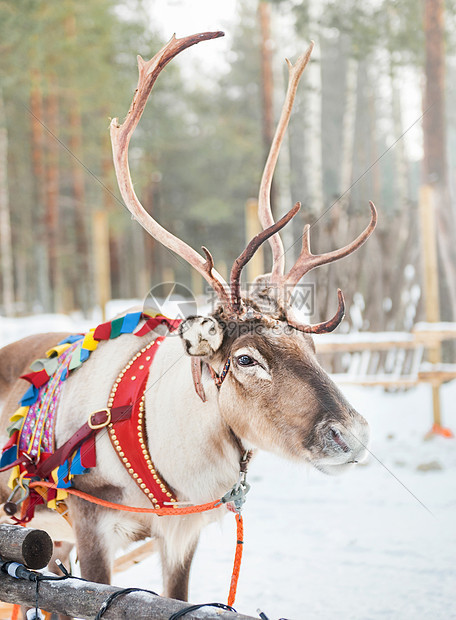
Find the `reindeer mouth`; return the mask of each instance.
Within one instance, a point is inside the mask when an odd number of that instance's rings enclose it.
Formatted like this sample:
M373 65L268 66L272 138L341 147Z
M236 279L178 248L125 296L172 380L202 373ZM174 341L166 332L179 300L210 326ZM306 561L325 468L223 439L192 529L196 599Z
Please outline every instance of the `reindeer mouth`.
M336 475L344 473L364 459L367 453L366 444L368 441L368 435L366 427L353 428L354 433L347 428L339 429L339 425L332 424L327 425L320 430L320 435L322 446L310 461L315 468L325 474L330 475ZM362 439L355 439L359 435Z
M355 464L359 461L352 460L344 463L335 464L325 463L311 463L317 470L326 475L332 476L336 476L344 473L350 469Z

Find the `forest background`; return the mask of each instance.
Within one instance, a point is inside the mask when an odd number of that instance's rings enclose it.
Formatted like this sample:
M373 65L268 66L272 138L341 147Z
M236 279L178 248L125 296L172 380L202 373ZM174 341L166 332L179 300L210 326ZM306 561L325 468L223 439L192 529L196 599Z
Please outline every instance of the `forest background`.
M277 218L299 199L304 207L283 235L289 265L298 257L303 225L310 222L313 250L324 251L346 244L364 228L369 218L368 200L374 200L380 214L378 230L364 247L343 262L319 269L310 279L318 284L314 316L322 320L335 313L337 287L343 288L350 311L344 329L405 330L424 315L422 250L425 231L420 214L424 186L433 190L440 277L440 315L444 320L456 320L456 89L456 27L455 0L324 0L237 0L230 22L229 44L222 62L210 60L212 42L200 44L208 49L176 61L161 75L129 151L135 189L147 209L162 225L197 249L204 244L212 251L217 268L223 275L246 244L246 203L257 195L262 170L286 88L286 55L293 60L315 39L316 46L298 95L274 183L273 205ZM122 205L113 170L108 129L110 117L125 117L137 80L136 53L149 59L176 29L170 22L166 36L153 18L163 2L147 0L0 0L0 314L82 311L86 315L105 298L143 298L152 285L173 279L200 293L204 290L202 278L145 234ZM269 253L265 251L265 271L269 266Z

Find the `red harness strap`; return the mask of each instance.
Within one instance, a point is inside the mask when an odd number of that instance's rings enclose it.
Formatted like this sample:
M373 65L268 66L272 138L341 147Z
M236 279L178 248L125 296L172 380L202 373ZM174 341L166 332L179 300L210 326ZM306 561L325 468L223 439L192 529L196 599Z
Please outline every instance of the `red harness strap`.
M147 382L151 365L157 350L164 337L158 337L142 349L132 358L120 373L113 386L108 403L108 410L126 407L131 408L131 415L127 418L121 418L114 424L109 424L109 435L113 446L119 458L129 474L143 492L150 500L155 508L163 507L165 503L176 502L176 497L161 478L153 463L148 450L144 415L145 411L144 401Z

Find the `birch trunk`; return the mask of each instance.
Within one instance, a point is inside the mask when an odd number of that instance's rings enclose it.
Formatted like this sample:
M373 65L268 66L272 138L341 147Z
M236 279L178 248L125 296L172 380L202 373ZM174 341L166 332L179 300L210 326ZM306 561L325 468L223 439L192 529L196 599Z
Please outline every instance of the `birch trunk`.
M276 213L276 221L288 212L294 203L291 184L291 165L290 134L292 130L292 119L299 104L299 100L305 88L305 76L300 86L292 112L289 127L284 137L280 154L277 164L277 171L276 175L278 182L275 187ZM273 75L277 76L277 87L275 91L275 108L278 115L281 110L287 89L288 72L283 53L278 53L275 57L272 65ZM298 236L302 234L302 225L297 230L293 220L279 233L283 241L286 258L286 268L290 268L297 258L297 250L301 248L301 243L295 243ZM274 41L280 41L280 34L282 27L280 16L275 14L271 27ZM296 50L292 60L299 54L301 50ZM272 130L274 132L278 119L277 117Z
M319 39L320 21L322 10L320 3L316 2L311 2L308 9L309 17L309 38L315 40L315 45L310 62L306 69L306 121L304 141L306 146L305 161L305 172L307 176L308 202L314 214L318 215L322 213L324 204L323 193L322 135L322 89L321 66L321 52Z

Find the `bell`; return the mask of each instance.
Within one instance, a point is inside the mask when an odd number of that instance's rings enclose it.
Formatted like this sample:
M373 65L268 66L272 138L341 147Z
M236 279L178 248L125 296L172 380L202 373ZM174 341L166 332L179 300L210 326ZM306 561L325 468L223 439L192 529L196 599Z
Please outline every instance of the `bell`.
M15 515L18 510L18 507L16 503L11 501L8 501L4 504L3 508L4 512L9 516L11 516Z

